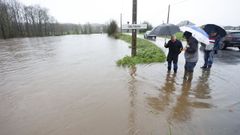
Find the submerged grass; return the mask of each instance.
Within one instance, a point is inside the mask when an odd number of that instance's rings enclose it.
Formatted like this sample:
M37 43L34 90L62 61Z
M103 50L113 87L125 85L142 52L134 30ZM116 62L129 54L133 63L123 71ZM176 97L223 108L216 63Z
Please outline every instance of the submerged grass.
M151 63L160 62L164 62L166 58L165 53L158 47L154 44L147 40L143 39L137 38L137 55L134 57L129 56L125 56L125 57L117 61L117 65L120 66L132 66L138 64ZM121 34L120 36L119 34L119 39L123 40L129 43L131 43L131 36L129 35Z

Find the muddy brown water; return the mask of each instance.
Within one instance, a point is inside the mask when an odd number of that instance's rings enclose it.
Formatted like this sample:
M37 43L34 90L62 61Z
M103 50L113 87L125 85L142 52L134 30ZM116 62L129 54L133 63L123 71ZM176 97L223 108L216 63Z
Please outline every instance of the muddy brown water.
M240 135L240 129L240 52L236 49L229 49L225 51L220 51L215 57L214 65L211 71L204 71L199 68L203 63L201 54L191 82L183 80L183 69L184 61L183 54L180 54L179 63L179 70L177 74L167 73L167 67L166 63L147 64L128 68L117 67L115 61L124 56L131 53L126 42L109 38L105 35L81 35L79 36L68 36L33 38L18 38L6 40L0 40L0 134L5 135L121 135L166 135L170 133L173 135ZM156 42L161 48L163 40L159 39Z

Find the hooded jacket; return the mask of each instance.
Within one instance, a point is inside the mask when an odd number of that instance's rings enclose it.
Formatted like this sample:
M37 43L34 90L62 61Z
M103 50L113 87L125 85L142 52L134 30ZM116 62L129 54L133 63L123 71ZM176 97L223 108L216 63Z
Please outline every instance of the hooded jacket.
M194 37L190 36L191 37L187 38L187 42L188 46L184 54L186 61L187 62L197 62L198 60L198 42Z

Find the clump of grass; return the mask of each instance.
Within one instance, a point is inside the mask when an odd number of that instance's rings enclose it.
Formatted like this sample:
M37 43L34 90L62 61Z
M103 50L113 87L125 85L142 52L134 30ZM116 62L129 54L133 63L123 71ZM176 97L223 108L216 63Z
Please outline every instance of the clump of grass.
M120 39L128 43L131 43L132 39L131 41L131 36L130 35L122 34L118 33L118 35L119 39Z
M183 32L178 32L175 34L177 39L180 40L184 41L185 39L183 36Z
M137 55L134 57L129 56L125 56L125 57L117 61L117 65L120 66L132 66L138 64L151 63L160 62L164 62L166 58L165 53L158 47L154 44L147 40L143 39L137 38ZM129 43L131 43L131 36L129 35L121 34L119 37L120 39L125 41Z
M185 39L183 36L183 32L178 32L174 34L178 40L184 41ZM171 37L172 36L160 36L161 38L165 38L169 40Z

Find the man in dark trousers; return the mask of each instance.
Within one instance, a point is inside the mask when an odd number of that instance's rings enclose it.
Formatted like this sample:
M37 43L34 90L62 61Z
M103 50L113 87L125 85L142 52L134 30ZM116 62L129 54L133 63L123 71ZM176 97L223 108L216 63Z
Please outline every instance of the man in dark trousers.
M165 46L164 44L165 48L169 48L169 51L167 57L168 67L168 71L171 71L172 63L173 63L174 74L175 73L177 73L178 65L177 66L178 60L178 56L181 52L183 48L181 41L177 40L175 35L172 35L171 38Z

